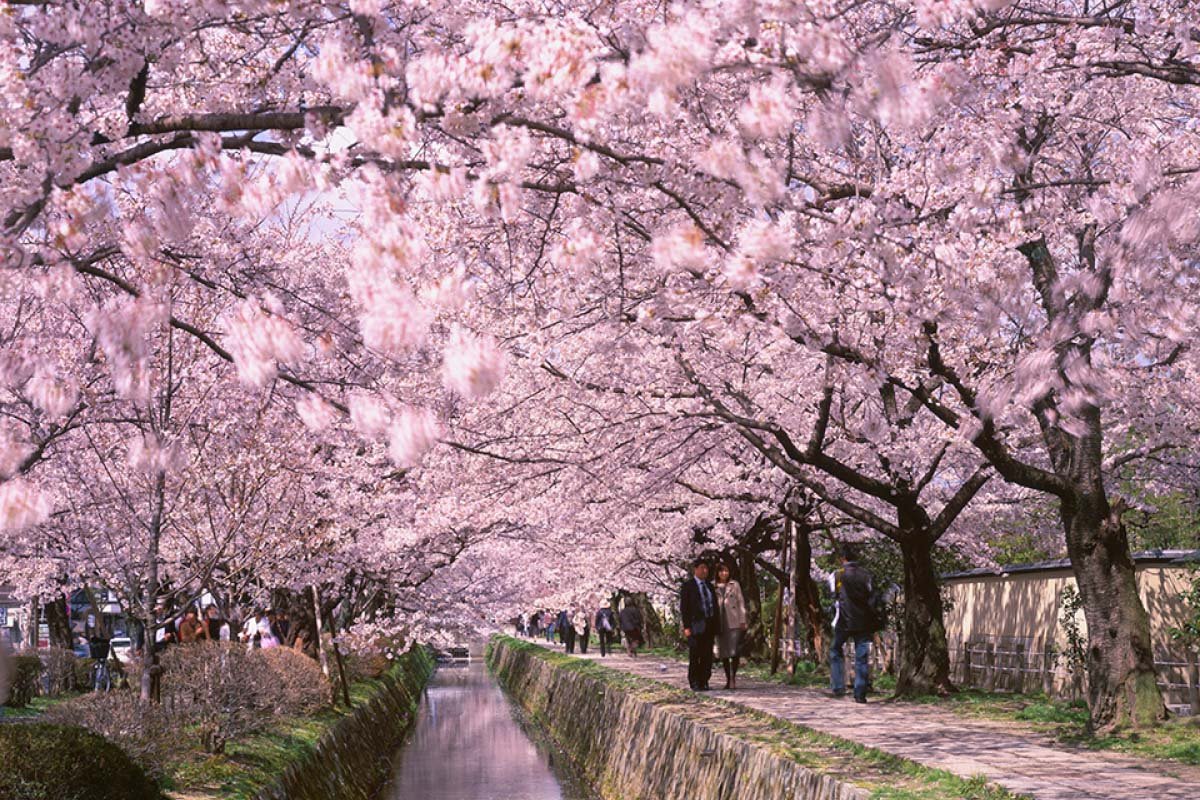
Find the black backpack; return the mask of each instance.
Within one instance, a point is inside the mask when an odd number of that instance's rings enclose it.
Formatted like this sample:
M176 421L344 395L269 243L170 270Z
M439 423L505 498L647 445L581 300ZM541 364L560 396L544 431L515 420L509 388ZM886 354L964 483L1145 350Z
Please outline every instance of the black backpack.
M889 612L889 606L886 595L875 587L875 582L871 579L870 584L871 588L866 603L865 607L867 630L872 633L880 631L887 627ZM835 582L835 599L841 595L841 589L843 570L837 570Z
M872 633L884 630L888 626L889 606L885 594L876 589L872 583L872 589L868 601L868 619Z

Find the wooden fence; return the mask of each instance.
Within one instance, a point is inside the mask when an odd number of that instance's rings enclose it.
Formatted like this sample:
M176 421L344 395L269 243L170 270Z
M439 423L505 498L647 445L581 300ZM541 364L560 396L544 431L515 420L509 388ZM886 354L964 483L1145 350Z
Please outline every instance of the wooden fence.
M1074 700L1084 698L1086 691L1086 675L1071 670L1065 654L1027 638L982 636L964 642L950 641L951 677L956 686L992 692L1015 693L1040 693L1058 699ZM1155 663L1160 688L1168 705L1174 713L1200 715L1200 658L1195 652L1156 653ZM870 660L873 671L892 671L898 646L896 633L889 631L876 637ZM808 653L802 640L793 640L791 645L798 658L827 663L827 654ZM847 652L848 664L852 659L852 652Z
M1056 651L1052 645L1039 644L1031 639L1015 637L993 637L981 636L965 642L950 642L952 678L957 685L988 691L1019 693L1039 692L1058 699L1080 699L1086 694L1086 676L1083 670L1072 670L1066 654ZM1159 653L1154 657L1159 686L1167 703L1174 712L1200 715L1200 660L1196 654L1184 651L1180 653Z

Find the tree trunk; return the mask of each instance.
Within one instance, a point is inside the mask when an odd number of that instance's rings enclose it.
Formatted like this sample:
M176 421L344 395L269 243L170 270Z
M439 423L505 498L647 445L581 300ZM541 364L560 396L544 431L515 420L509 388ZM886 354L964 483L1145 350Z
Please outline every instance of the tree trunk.
M763 626L761 590L759 583L754 554L748 550L738 550L739 576L747 611L747 631L744 646L746 654L760 651L766 639Z
M68 606L64 596L58 595L55 599L45 605L45 610L48 626L50 646L54 648L67 649L72 649L73 645Z
M25 647L30 650L36 650L38 646L40 627L40 617L41 611L38 599L36 597L29 600L29 613L27 629L25 633Z
M641 611L648 647L657 647L665 644L670 645L676 644L672 642L666 642L664 638L661 618L653 606L648 595L642 591L631 595L632 600Z
M950 679L949 652L945 630L941 595L932 559L933 544L930 536L921 531L905 531L899 540L904 574L904 597L902 618L898 621L901 644L899 649L896 697L906 697L956 691Z
M780 556L780 577L777 587L777 594L771 640L770 659L770 672L773 676L778 671L780 659L780 646L783 629L783 611L788 588L789 552L791 548L791 537L785 533L782 550Z
M820 592L816 582L812 578L812 554L811 537L812 529L805 525L797 523L795 527L794 556L796 563L795 570L796 584L794 588L794 595L796 607L805 629L804 635L806 645L814 660L821 662L828 650L828 643L825 636L825 615L821 605Z
M322 671L326 678L330 678L330 673L323 635L322 617L319 590L316 585L312 585L311 592L313 604L313 609L315 636L318 658Z
M154 649L157 626L156 611L159 588L159 550L162 528L165 487L165 473L159 472L155 479L152 514L148 528L147 559L143 602L144 626L142 664L139 688L140 699L144 702L156 700L158 695L157 688L158 670Z
M1166 718L1166 708L1156 681L1149 618L1139 594L1126 530L1118 515L1109 506L1102 484L1097 480L1088 493L1064 499L1062 506L1068 549L1081 598L1088 631L1087 671L1090 718L1093 729L1106 732L1125 727L1149 727Z

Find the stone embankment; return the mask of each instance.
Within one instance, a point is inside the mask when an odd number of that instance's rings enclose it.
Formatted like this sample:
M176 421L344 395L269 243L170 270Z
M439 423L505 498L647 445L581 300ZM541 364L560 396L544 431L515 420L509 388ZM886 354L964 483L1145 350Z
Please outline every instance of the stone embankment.
M638 798L706 800L772 800L779 797L800 800L863 800L872 794L829 773L823 766L838 772L839 753L822 753L818 769L803 765L788 750L786 737L767 719L732 712L724 703L698 702L692 694L606 671L606 675L543 649L505 638L494 639L487 660L502 687L572 760L579 775L604 800L634 800Z
M306 755L286 769L275 782L257 793L258 800L373 800L391 774L392 758L415 719L421 696L434 667L432 655L424 649L416 649L403 656L395 667L380 678L378 688L369 699L326 731Z

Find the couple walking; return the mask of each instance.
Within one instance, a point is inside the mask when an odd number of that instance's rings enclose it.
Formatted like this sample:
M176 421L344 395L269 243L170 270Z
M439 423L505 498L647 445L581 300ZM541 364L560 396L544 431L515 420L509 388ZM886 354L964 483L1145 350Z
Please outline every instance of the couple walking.
M694 691L708 691L713 665L713 645L716 640L718 650L717 657L723 662L726 678L725 689L736 689L736 677L747 624L744 599L738 582L732 579L729 566L721 562L716 566L716 583L709 583L709 563L701 558L693 561L693 577L683 583L680 595L681 617L684 635L688 641L689 658L688 681Z

